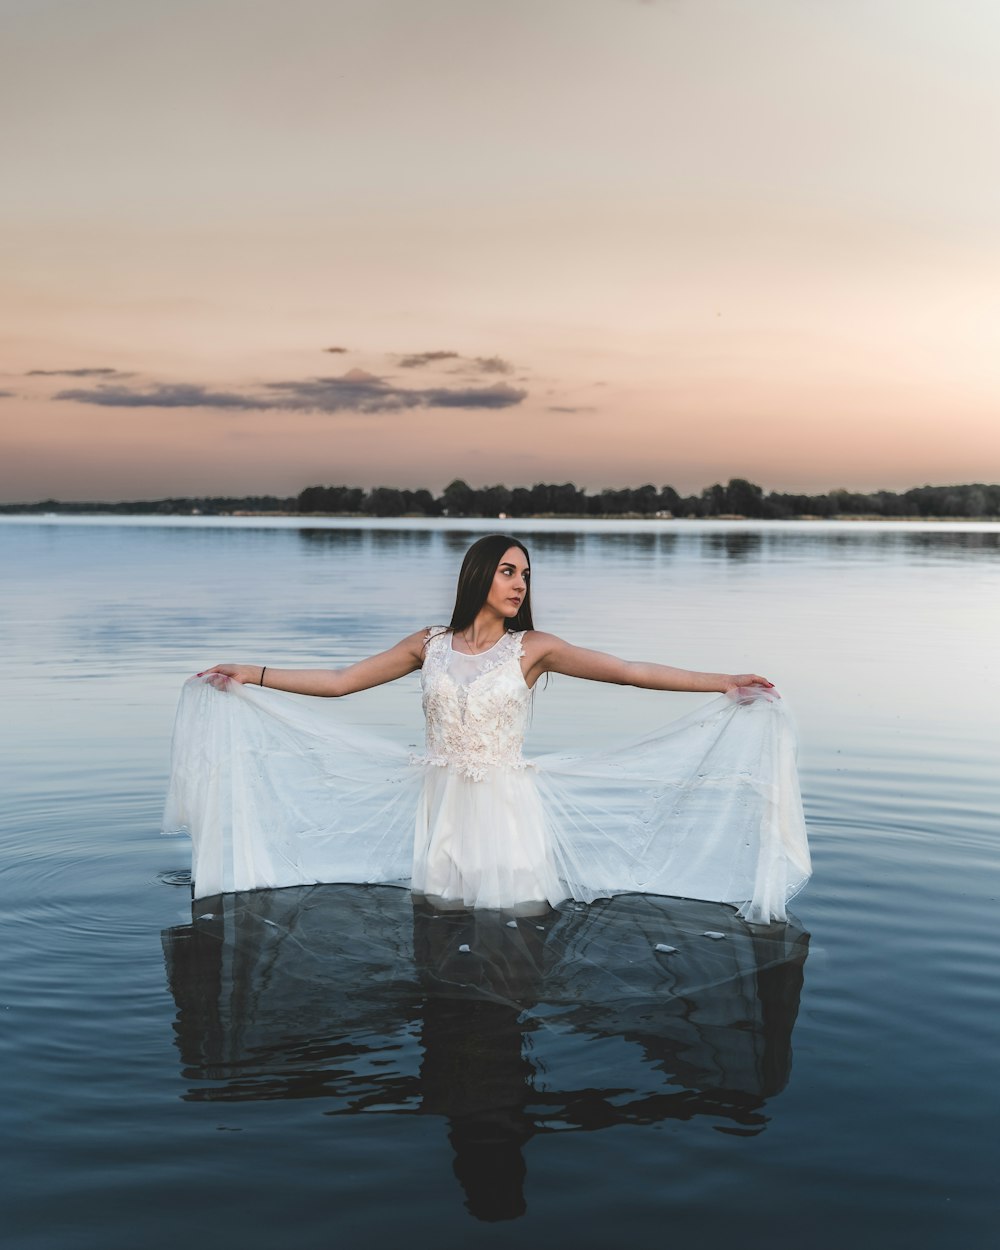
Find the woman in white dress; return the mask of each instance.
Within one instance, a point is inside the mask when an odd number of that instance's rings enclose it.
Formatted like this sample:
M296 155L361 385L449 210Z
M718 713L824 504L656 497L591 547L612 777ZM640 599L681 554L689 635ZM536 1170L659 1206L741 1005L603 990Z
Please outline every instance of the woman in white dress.
M785 902L808 878L810 867L794 763L794 732L771 682L760 675L698 672L650 662L633 662L579 647L532 627L529 552L517 538L492 534L475 542L464 558L450 624L416 631L388 650L340 670L290 670L250 664L218 664L187 684L179 710L165 832L188 831L195 844L195 895L321 881L375 881L407 885L439 906L496 908L529 914L571 898L581 901L636 891L736 903L751 922L785 918ZM547 673L650 689L727 695L644 740L593 756L521 757L532 688ZM401 678L420 669L427 738L426 755L409 758L390 744L335 724L301 702L261 691L337 698Z

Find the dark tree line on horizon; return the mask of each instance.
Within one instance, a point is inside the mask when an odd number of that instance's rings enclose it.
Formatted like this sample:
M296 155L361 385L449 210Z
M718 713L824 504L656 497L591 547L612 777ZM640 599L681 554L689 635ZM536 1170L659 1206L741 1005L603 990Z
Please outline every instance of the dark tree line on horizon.
M1000 516L1000 485L923 486L900 493L885 491L870 493L837 490L821 495L768 492L746 479L734 478L726 485L714 484L697 495L682 496L672 487L647 484L636 488L606 489L592 495L570 483L511 488L502 485L474 488L457 478L435 499L428 490L410 491L378 486L369 492L341 486L311 486L297 496L297 512L364 513L381 516L405 515L491 517L502 513L512 517L549 516L668 516L680 518L739 516L756 519L786 519L802 516L833 517L837 515L994 517Z
M623 516L693 518L735 516L756 519L828 518L842 516L1000 518L1000 483L917 487L900 493L884 490L870 493L836 490L817 495L770 492L745 479L733 478L725 485L715 483L695 495L681 496L673 487L648 484L633 488L608 488L592 494L569 483L509 488L501 484L476 488L457 478L437 496L426 489L412 490L381 486L368 489L338 485L306 487L297 497L268 496L181 498L113 503L77 503L48 500L32 504L0 505L2 513L110 513L138 515L265 513L287 513L311 515L456 517Z

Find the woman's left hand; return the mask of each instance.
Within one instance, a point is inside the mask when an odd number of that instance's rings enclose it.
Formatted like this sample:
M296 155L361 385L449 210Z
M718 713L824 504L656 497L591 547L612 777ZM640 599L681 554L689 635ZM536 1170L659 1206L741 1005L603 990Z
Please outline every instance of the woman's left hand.
M729 675L726 679L726 684L722 693L730 694L742 688L755 687L771 690L775 689L773 683L765 677L754 674L740 674L738 675Z
M224 688L226 679L242 684L260 685L264 669L260 665L234 664L220 664L195 675L199 677L205 677L218 688Z

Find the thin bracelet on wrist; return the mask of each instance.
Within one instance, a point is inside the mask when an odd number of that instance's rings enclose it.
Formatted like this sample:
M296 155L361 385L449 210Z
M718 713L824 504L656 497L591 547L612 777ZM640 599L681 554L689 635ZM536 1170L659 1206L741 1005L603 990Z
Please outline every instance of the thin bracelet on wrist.
M264 675L266 672L266 667L268 666L263 666L259 682L259 686L263 687L264 683Z

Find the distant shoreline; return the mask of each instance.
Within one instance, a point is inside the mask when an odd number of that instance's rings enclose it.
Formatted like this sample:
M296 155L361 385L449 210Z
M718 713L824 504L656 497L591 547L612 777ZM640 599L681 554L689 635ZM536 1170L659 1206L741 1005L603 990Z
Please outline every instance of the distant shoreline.
M770 491L744 478L732 478L725 485L717 482L696 494L682 494L669 485L591 489L573 484L539 482L530 487L499 485L475 487L458 478L436 494L425 488L310 486L294 495L259 494L229 495L174 495L150 499L94 500L44 498L26 502L0 504L0 514L93 516L264 517L291 519L384 519L573 520L672 521L676 520L765 521L853 520L858 521L987 521L1000 519L1000 482L916 486L902 492L883 490L867 492L838 488L819 494Z
M780 517L764 518L735 513L700 516L671 516L630 513L598 515L582 513L541 513L512 516L448 516L430 517L421 513L409 513L390 516L375 516L370 513L299 512L278 510L253 511L247 510L220 511L202 510L160 512L142 511L133 512L93 509L79 510L67 509L42 511L33 506L0 505L0 517L34 517L39 519L72 518L90 518L155 519L220 518L330 520L458 521L480 521L517 522L538 520L583 521L599 524L624 521L674 524L720 522L819 523L940 523L945 524L964 523L975 524L1000 522L1000 516L847 514L828 515L800 514Z

